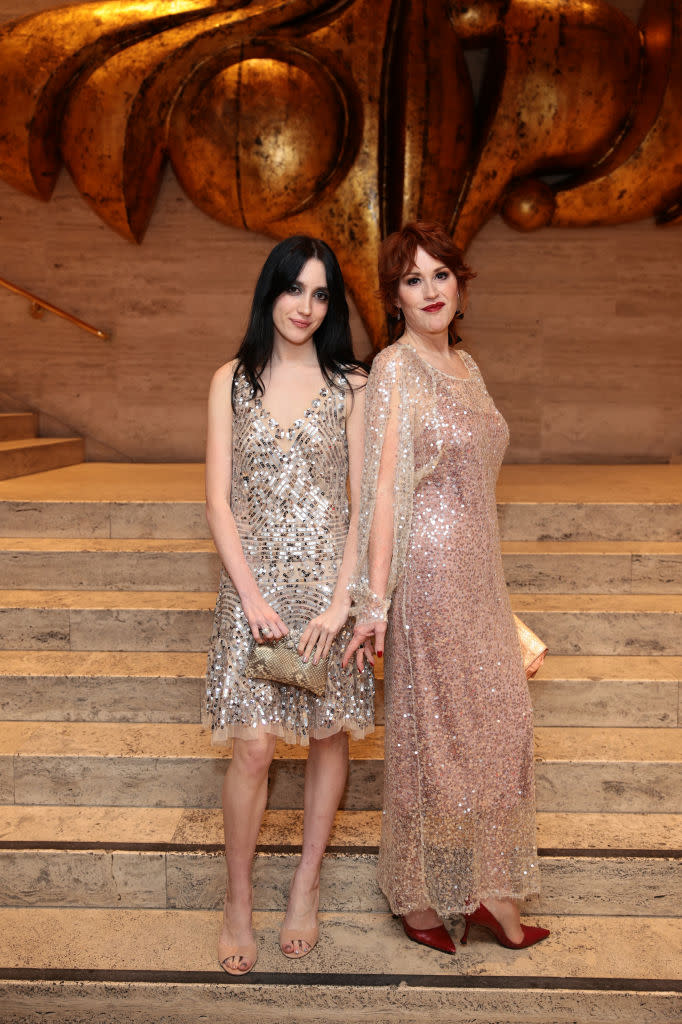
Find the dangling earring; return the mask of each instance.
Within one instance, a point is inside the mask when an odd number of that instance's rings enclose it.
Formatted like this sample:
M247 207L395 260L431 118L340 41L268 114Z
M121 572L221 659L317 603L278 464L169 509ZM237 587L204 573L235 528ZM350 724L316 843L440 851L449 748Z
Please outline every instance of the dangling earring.
M396 311L395 316L399 321L402 317L402 311L401 307L396 307Z

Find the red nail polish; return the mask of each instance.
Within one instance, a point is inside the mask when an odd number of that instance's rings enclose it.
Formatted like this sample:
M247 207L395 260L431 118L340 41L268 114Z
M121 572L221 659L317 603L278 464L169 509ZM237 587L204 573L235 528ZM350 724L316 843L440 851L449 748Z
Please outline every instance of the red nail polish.
M383 651L377 651L377 655L378 657L382 657L383 655Z

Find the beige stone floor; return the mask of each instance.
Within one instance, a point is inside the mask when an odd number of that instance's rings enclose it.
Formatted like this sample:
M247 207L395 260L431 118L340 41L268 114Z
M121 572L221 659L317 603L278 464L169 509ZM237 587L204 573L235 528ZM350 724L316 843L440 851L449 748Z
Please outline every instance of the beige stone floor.
M4 807L0 824L0 840L16 842L173 844L223 844L222 811L216 808L118 807L8 805ZM682 814L580 813L540 812L537 817L537 846L544 849L679 850L682 846ZM358 847L379 846L381 810L337 811L330 842L331 847L347 847L351 852ZM300 846L302 836L303 810L267 809L259 836L259 846Z
M67 553L93 552L172 553L203 553L216 551L213 542L207 538L187 539L165 538L116 538L8 537L2 539L2 550L6 552ZM641 541L629 540L611 541L601 540L597 541L501 541L502 551L506 554L555 554L569 556L580 554L667 554L682 555L682 541Z
M254 913L254 924L259 944L259 970L306 974L324 971L403 974L440 973L518 977L580 977L676 979L682 977L682 948L677 920L668 918L620 918L616 928L611 917L538 917L536 922L550 928L553 934L543 944L519 951L504 949L477 928L466 947L458 946L457 956L449 957L406 942L399 923L388 914L320 914L321 937L317 948L302 961L285 963L275 941L282 917L278 912ZM0 913L0 967L9 968L65 969L76 965L82 969L192 971L216 971L215 940L221 914L211 911L192 911L23 908L1 908ZM455 938L461 934L461 925L454 925Z
M0 733L0 755L80 756L166 758L217 758L229 756L229 746L211 746L208 734L199 724L146 723L142 725L110 722L5 722ZM682 730L674 729L640 728L536 727L536 758L546 762L606 763L616 761L659 763L682 761ZM384 726L377 726L371 734L360 740L350 739L351 760L383 760L384 744ZM290 760L304 759L308 754L305 748L278 741L275 757Z
M157 501L202 501L204 496L203 463L103 463L89 462L0 482L0 500ZM512 465L503 465L498 484L498 498L500 502L520 501L524 502L665 503L682 501L682 465L638 465L616 466L582 465Z
M17 590L0 590L0 608L8 607L25 609L38 608L106 609L125 608L201 610L213 610L216 593L199 591L166 591L34 590ZM523 594L513 593L511 597L513 609L518 612L528 611L598 613L667 613L675 615L682 613L682 594L555 594L535 593Z
M69 441L80 440L80 438L71 438L32 437L27 438L4 440L0 440L0 453L5 452L11 452L24 449L49 448L63 444L64 441ZM56 472L55 470L45 472ZM32 474L35 475L45 475L43 474Z
M161 464L131 463L103 463L89 462L0 482L0 500L89 501L154 501L195 502L204 500L204 468L202 463L165 463Z
M123 652L95 651L0 650L0 673L9 674L39 675L45 672L68 676L115 675L186 676L204 678L206 658L204 653L139 651ZM553 655L543 663L535 678L536 682L557 680L651 680L678 681L682 676L682 657L642 656L569 656Z

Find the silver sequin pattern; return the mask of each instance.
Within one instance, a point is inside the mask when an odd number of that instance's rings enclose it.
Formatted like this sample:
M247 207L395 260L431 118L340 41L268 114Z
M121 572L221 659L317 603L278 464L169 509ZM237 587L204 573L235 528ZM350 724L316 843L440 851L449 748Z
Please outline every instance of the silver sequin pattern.
M247 379L241 374L236 381L236 407L233 419L233 444L231 506L245 555L263 595L290 629L300 629L328 606L332 598L349 525L347 488L348 456L345 428L345 391L323 386L302 417L285 430L269 415L260 399L252 399ZM341 670L341 655L353 631L347 623L331 647L326 695L322 699L294 687L246 677L245 662L254 639L229 574L222 570L208 655L205 723L211 727L213 743L225 743L232 737L252 738L264 733L277 735L290 743L308 744L310 738L323 738L343 728L359 739L374 729L374 682L371 673L353 668L347 673Z

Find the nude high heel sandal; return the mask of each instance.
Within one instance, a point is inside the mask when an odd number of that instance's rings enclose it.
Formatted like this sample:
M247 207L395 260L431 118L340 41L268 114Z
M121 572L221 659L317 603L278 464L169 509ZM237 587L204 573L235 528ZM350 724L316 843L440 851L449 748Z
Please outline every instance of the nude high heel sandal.
M257 947L255 943L242 950L237 950L227 945L222 945L219 941L218 948L218 959L220 967L227 973L234 976L242 976L250 972L257 962ZM237 961L231 965L227 962L231 960Z
M307 932L303 928L285 930L283 926L280 931L279 940L280 949L284 956L290 959L300 959L310 953L317 943L319 935L319 929L316 923L315 929ZM288 953L283 947L289 944L294 948Z

